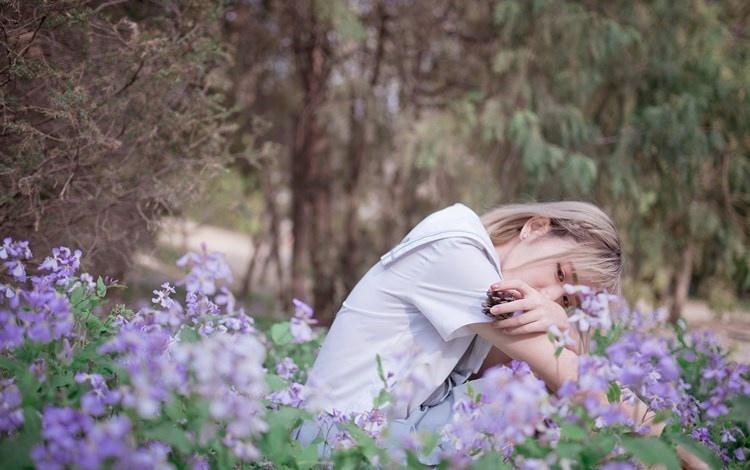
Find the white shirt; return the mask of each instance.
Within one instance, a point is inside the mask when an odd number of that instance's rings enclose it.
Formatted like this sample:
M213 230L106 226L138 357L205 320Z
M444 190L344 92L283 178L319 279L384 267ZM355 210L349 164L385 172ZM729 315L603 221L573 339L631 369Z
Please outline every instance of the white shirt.
M470 373L479 369L491 347L489 343L474 334L467 325L491 321L482 312L481 306L490 285L502 278L499 260L488 234L476 213L460 202L429 215L413 228L399 244L387 253L363 276L344 301L324 341L306 383L314 397L315 406L329 411L335 409L346 412L361 412L372 408L374 399L383 387L376 365L376 355L380 355L384 371L393 373L392 381L398 383L411 374L419 374L420 382L411 382L410 399L394 412L396 417L405 417L428 398L433 401ZM463 374L454 380L456 370L461 370Z

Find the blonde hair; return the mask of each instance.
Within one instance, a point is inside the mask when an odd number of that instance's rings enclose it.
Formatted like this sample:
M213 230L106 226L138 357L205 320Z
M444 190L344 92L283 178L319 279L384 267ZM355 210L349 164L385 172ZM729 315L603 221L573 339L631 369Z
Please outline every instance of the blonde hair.
M601 209L590 203L578 201L560 201L556 202L525 203L511 204L500 206L485 213L480 217L494 245L505 243L519 234L526 221L535 215L550 218L550 229L547 235L569 238L577 242L576 248L563 256L572 263L577 275L579 284L584 284L620 295L623 269L620 238L612 221Z

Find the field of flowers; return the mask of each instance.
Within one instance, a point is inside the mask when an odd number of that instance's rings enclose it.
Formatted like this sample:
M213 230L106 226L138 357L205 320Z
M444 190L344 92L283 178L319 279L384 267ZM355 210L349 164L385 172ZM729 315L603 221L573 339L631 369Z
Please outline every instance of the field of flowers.
M227 289L232 274L219 253L188 253L177 261L186 275L173 286L166 282L153 292L152 305L134 311L122 305L107 305L107 291L121 287L117 282L78 272L81 251L58 247L37 266L29 265L32 254L27 242L5 239L0 249L0 460L5 468L308 468L330 465L340 469L376 466L422 468L426 455L439 459L441 468L592 468L625 469L660 463L670 470L681 468L675 447L686 449L711 468L746 468L750 444L750 367L729 361L709 331L688 334L681 325L666 330L660 311L639 313L608 295L582 286L567 286L581 297L582 307L571 319L581 331L592 329L591 354L580 358L579 380L551 394L522 362L489 370L484 376L493 393L477 393L456 404L453 421L438 434L407 435L395 440L388 432L387 417L408 387L395 387L390 372L380 370L384 388L368 413L314 413L301 407L308 397L304 384L324 332L315 328L310 307L295 298L293 318L261 331ZM666 426L659 437L647 436L648 427L637 417L624 415L614 403L640 397ZM306 448L291 438L291 431L308 419L331 431ZM566 340L560 332L551 331L549 337L562 348ZM333 451L321 458L317 449L325 444ZM607 404L595 398L604 392Z

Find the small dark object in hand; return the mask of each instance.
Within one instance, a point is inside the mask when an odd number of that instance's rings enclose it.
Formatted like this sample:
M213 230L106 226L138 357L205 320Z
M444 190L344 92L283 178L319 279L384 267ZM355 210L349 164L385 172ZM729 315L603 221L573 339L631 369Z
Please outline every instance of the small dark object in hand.
M482 310L485 315L496 320L501 320L509 318L513 315L513 312L495 314L490 311L491 308L496 305L513 301L518 299L511 293L506 291L495 291L490 288L487 292L487 298L482 304Z

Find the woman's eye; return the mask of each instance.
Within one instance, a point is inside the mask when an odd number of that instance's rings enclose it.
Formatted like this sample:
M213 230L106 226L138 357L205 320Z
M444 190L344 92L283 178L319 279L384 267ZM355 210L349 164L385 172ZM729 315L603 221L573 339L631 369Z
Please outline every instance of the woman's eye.
M570 302L568 297L566 296L564 296L562 300L563 307L565 308L569 308L570 306Z
M559 263L557 265L557 278L560 282L564 282L565 278L564 272L563 271Z

